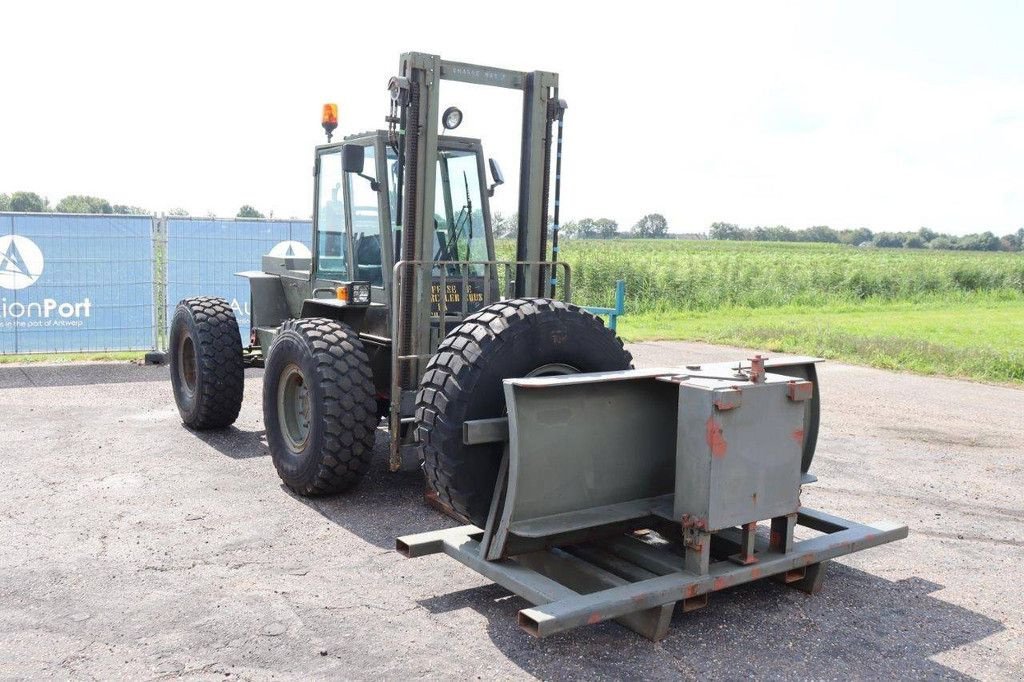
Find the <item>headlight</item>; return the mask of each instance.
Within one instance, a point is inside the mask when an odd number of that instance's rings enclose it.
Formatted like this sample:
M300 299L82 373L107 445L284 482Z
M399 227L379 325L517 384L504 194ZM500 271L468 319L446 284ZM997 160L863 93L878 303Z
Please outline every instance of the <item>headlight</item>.
M371 291L370 284L366 282L353 282L351 285L352 296L351 297L351 303L359 305L369 305L371 298Z
M457 128L461 123L463 118L463 114L457 107L451 106L444 111L442 115L442 123L445 129L451 130Z

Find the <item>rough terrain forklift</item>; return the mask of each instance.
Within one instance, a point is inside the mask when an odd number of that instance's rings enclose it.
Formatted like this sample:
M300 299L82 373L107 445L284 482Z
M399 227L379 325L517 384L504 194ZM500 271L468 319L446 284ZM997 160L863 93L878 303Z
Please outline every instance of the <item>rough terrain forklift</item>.
M263 408L268 446L283 482L300 496L338 493L359 482L369 467L380 418L388 417L391 438L390 469L423 466L428 498L452 514L482 524L487 514L501 453L495 444L465 445L462 436L463 421L503 415L503 378L628 369L632 357L602 320L570 303L571 282L569 266L557 261L557 243L547 244L552 165L560 163L561 124L566 105L558 96L558 74L543 71L521 72L442 60L437 56L410 52L401 56L399 75L389 80L390 106L386 129L347 136L341 143L329 143L337 123L337 108L326 105L323 123L329 142L315 148L312 258L264 256L262 271L239 273L250 281L252 321L250 341L244 349L232 310L224 299L202 296L179 302L170 327L170 368L175 397L183 422L193 430L226 427L236 420L242 400L244 367L264 366ZM489 199L504 180L499 164L485 161L481 140L450 135L463 116L455 106L440 112L440 84L445 80L519 90L524 95L516 260L496 261ZM559 174L555 174L552 240L557 240ZM557 126L559 147L552 153Z
M821 590L828 560L906 537L907 526L886 521L864 524L807 508L799 501L817 441L820 400L814 358L776 359L632 369L632 358L613 331L588 312L570 303L570 270L557 256L561 133L564 110L555 73L510 71L442 60L436 56L408 52L392 80L388 129L329 142L337 123L336 107L324 108L328 144L316 148L312 258L265 255L261 272L242 273L251 283L252 334L244 350L232 309L225 300L201 296L180 302L171 325L171 373L176 399L184 424L197 429L228 426L239 415L245 366L264 366L263 407L269 449L284 484L301 495L331 494L355 485L370 466L377 426L386 415L391 433L390 468L423 467L430 502L470 524L400 537L395 548L409 558L444 553L536 605L519 611L518 624L538 637L612 619L655 641L666 635L676 603L685 611L707 606L711 593L768 577L811 594ZM503 179L498 164L489 162L493 184L488 188L481 141L448 135L463 118L455 106L440 112L439 87L443 79L516 89L524 95L516 261L496 261L488 199ZM552 244L548 244L548 194L553 194Z

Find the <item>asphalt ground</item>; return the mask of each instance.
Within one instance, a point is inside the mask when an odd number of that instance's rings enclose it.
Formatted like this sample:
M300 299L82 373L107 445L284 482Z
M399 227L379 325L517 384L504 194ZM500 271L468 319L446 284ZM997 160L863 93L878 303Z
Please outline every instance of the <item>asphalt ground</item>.
M910 538L833 561L820 594L812 597L769 581L716 592L707 608L674 616L668 638L654 644L610 622L536 641L515 625L515 615L527 603L442 555L406 560L392 550L396 536L454 525L422 503L422 480L416 473L386 473L387 434L379 430L377 463L356 491L329 499L303 500L282 489L270 460L261 421L259 372L249 372L242 415L233 429L197 434L180 426L165 368L107 364L0 366L0 453L4 467L0 503L0 677L266 679L353 678L735 679L1024 678L1024 481L1021 433L1024 390L827 363L821 367L822 428L813 469L820 481L803 489L803 504L859 521L890 519L910 525ZM640 367L747 358L747 351L697 344L658 342L630 346Z

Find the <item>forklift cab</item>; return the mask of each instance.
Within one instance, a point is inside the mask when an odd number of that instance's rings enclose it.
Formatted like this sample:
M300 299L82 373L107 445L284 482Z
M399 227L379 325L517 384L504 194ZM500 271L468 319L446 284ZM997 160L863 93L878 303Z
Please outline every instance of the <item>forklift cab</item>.
M314 289L327 289L340 282L368 282L371 290L371 303L389 304L391 299L391 274L395 263L404 259L401 250L403 226L395 224L401 198L397 192L397 155L388 142L385 130L351 136L342 143L318 146L316 150L313 226L312 275ZM446 136L439 139L432 253L434 261L494 261L494 247L482 148L480 140ZM483 265L477 268L471 275L482 276ZM434 277L440 276L440 267L435 267Z

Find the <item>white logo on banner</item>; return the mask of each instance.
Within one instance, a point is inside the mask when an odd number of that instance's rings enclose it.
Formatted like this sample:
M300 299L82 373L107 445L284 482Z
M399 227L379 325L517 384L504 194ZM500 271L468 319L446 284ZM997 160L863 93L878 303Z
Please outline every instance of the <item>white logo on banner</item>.
M44 265L43 254L37 245L28 238L18 235L5 235L0 237L0 286L7 289L18 290L25 288L36 282L42 273Z
M311 258L311 250L304 244L297 241L287 240L279 243L274 246L269 253L270 256L282 258L286 257L303 258Z
M44 327L82 327L82 320L90 317L92 304L89 298L71 302L47 298L35 301L9 301L6 296L0 298L0 328L16 327L21 328ZM21 290L35 283L43 272L44 260L42 252L32 240L19 235L0 235L0 289Z

